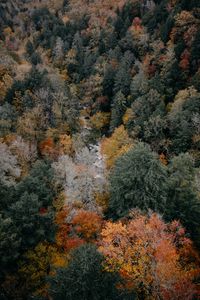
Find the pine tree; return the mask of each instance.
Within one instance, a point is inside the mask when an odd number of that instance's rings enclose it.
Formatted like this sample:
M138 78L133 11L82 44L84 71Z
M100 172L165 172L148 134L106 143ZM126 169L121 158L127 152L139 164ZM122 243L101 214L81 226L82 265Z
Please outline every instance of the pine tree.
M94 245L86 244L73 251L71 256L71 260L66 268L58 269L55 275L50 278L50 286L49 290L52 297L57 300L100 300L104 299L111 300L115 300L120 299L116 287L117 279L114 273L111 274L104 271L102 266L103 260L103 256L99 253Z
M127 101L125 97L121 91L119 91L115 96L113 100L111 111L111 115L110 130L112 131L122 123L122 118L126 110L126 107Z
M158 212L164 212L166 203L167 189L166 181L167 179L167 172L166 167L161 164L156 154L150 150L150 148L142 143L139 143L118 159L110 176L110 187L111 197L109 205L109 215L115 217L120 217L124 216L133 208L138 208L144 211L148 211L148 209Z
M21 239L19 234L19 230L15 225L11 218L7 217L3 217L0 213L0 266L1 270L0 281L7 271L11 271L13 267L14 268L16 261L17 258L19 258L20 254Z
M53 219L53 215L50 209L43 212L43 206L39 199L37 195L33 193L29 194L25 191L18 200L11 206L10 211L10 215L15 225L19 230L20 236L22 240L21 243L21 251L25 252L24 251L30 247L34 246L41 241L46 240L50 240L54 234Z
M192 158L187 154L181 154L174 158L173 158L169 166L169 172L168 187L169 185L168 198L166 208L166 216L167 220L171 220L178 219L186 228L190 233L195 242L199 245L200 243L200 201L197 189L195 185L195 176L196 172Z

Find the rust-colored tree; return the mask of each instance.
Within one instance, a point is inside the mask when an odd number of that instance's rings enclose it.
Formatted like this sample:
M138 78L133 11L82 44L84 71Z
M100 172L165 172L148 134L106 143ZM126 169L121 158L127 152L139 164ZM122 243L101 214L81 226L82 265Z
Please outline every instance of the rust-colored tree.
M186 238L185 231L179 222L175 221L169 224L164 223L160 216L154 213L148 216L136 213L130 221L123 223L120 221L116 223L108 222L107 223L101 234L102 238L99 250L105 255L106 261L105 269L111 272L119 271L126 284L126 288L136 290L140 299L161 299L165 300L174 299L194 299L198 292L197 286L193 283L196 276L200 274L197 264L197 257L190 240Z

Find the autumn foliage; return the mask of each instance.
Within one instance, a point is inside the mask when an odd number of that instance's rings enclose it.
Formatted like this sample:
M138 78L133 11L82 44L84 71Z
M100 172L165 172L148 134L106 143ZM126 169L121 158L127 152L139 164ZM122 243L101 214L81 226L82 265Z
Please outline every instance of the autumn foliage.
M66 207L57 213L56 222L58 229L56 236L56 241L57 245L66 251L68 251L74 248L78 247L82 244L88 242L95 242L99 236L103 222L101 217L95 212L83 210L73 211L69 210L71 209Z
M156 214L151 214L150 216L146 216L136 213L130 221L113 223L108 220L101 234L102 238L99 249L106 257L105 269L110 272L119 271L125 282L127 288L137 290L140 295L147 299L159 299L160 297L165 300L172 299L192 299L197 294L198 290L194 283L195 278L200 274L198 264L193 263L195 255L192 251L192 242L185 236L185 231L179 223L175 221L169 224L164 223L160 217Z
M132 142L127 133L127 132L122 124L120 127L116 128L114 132L111 137L106 138L102 141L101 148L102 153L105 157L106 165L109 170L114 164L117 158L128 151L131 147L132 146Z

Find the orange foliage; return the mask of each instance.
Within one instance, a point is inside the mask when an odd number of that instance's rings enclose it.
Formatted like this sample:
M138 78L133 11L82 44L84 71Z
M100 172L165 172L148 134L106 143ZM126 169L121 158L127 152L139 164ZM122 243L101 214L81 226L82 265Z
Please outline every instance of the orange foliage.
M70 214L70 209L65 206L62 210L57 213L56 217L55 222L58 228L56 235L56 242L57 246L67 252L81 245L86 242L94 242L100 233L102 226L102 219L97 213L83 210L79 210L75 211L75 215L69 218Z
M144 59L143 63L143 67L146 75L151 77L151 76L155 75L156 69L156 64L153 57L151 55L147 54ZM163 45L161 43L157 45L158 49L162 49L164 47L162 47ZM165 60L165 56L161 56L161 58L159 58L159 62L160 62Z
M186 49L185 49L181 56L181 60L179 64L179 67L180 65L181 69L186 70L189 68L190 64L189 60L190 56L190 54L188 50Z
M135 17L133 21L134 30L136 31L140 31L142 28L142 21L139 17Z
M102 219L97 213L89 211L81 210L74 216L71 223L73 226L73 228L77 234L78 235L85 239L87 241L91 241L95 240L100 232L102 225Z
M168 162L164 153L161 153L159 156L159 158L162 164L167 165L168 163Z
M44 156L48 156L52 158L56 158L59 154L59 153L53 140L51 137L48 137L40 143L39 146L40 153Z
M200 275L199 267L190 261L196 261L197 255L192 247L191 241L185 237L185 231L177 221L170 224L165 224L157 214L153 214L149 217L137 213L132 220L125 223L119 222L115 223L107 222L101 234L102 238L99 249L105 256L106 261L105 268L109 272L118 271L125 280L127 288L135 290L142 293L148 299L162 299L166 300L175 299L193 299L197 292L197 288L193 282L196 276Z

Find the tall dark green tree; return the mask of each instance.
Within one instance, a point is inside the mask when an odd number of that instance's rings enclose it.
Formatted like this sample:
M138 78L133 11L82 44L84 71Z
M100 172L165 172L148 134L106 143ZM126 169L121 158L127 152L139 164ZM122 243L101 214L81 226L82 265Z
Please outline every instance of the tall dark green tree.
M132 104L133 118L130 119L128 126L128 128L135 131L138 135L138 137L143 138L145 129L146 128L143 128L148 126L148 122L151 122L151 119L156 117L159 116L163 117L165 113L165 105L163 99L163 98L156 90L152 89L149 92L142 96L137 98Z
M14 225L18 230L19 236L21 240L21 246L20 251L23 252L30 247L35 246L39 242L45 240L52 240L54 235L53 214L52 201L53 201L55 193L53 189L53 172L48 163L38 161L33 167L29 175L26 177L11 190L10 193L6 193L6 189L4 187L1 192L2 198L2 206L3 212L6 218L10 218ZM8 199L9 206L5 204Z
M104 95L105 95L111 98L113 94L114 80L115 74L115 70L111 66L107 66L107 68L106 68L103 80L103 91Z
M9 271L12 271L12 267L13 268L17 258L19 258L20 254L21 240L21 238L19 234L19 230L15 225L11 218L7 217L3 217L0 213L0 266L1 270L0 281L4 275Z
M10 214L15 225L19 229L19 233L22 240L21 243L21 251L23 252L30 247L34 246L38 243L44 240L49 240L53 239L54 228L53 225L53 213L49 210L43 210L42 202L40 202L37 195L32 193L28 195L28 192L24 192L21 196L18 201L11 206L10 210Z
M111 198L109 204L109 215L116 218L125 216L131 208L138 208L145 212L151 209L154 211L163 213L166 208L167 186L166 179L167 181L167 171L166 167L162 165L154 151L153 153L148 146L142 143L139 143L118 159L110 176L110 186Z
M51 205L55 195L55 192L53 188L53 170L51 167L49 162L41 161L37 161L33 166L28 176L23 179L16 187L16 198L19 198L25 191L29 194L34 194L38 196L39 202L46 208Z
M121 91L119 91L115 96L113 100L112 106L111 109L111 113L110 130L112 131L122 123L122 118L125 112L127 105L127 101L125 97Z
M50 278L50 286L49 290L50 294L54 300L101 300L105 299L110 300L115 300L120 299L119 294L116 287L118 280L117 275L105 272L102 265L103 261L103 256L99 253L94 245L87 244L80 247L72 252L71 259L67 267L57 270L55 275Z
M200 246L200 199L197 188L195 185L195 176L196 170L195 170L193 161L189 154L181 154L173 159L169 165L169 170L168 187L169 185L168 198L166 208L166 216L167 220L172 220L176 219L181 221L181 222L186 228L195 242Z
M116 94L119 90L120 91L126 96L128 96L130 92L131 76L131 72L130 74L131 68L131 67L134 61L134 57L132 53L130 51L126 51L124 54L124 55L121 60L118 71L116 74L115 79L114 87L114 91Z
M198 94L194 96L189 96L175 113L169 114L169 122L170 136L172 141L171 150L172 151L176 154L177 154L188 151L191 147L193 143L192 137L196 134L196 127L193 119L195 115L198 119L200 116L200 94Z

